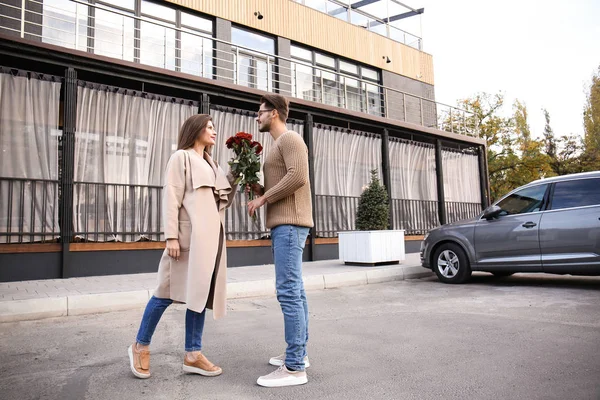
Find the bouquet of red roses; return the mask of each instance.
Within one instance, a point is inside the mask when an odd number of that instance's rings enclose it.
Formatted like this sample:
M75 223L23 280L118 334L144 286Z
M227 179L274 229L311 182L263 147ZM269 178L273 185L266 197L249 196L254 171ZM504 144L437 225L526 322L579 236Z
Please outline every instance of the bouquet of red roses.
M260 143L252 140L252 135L244 132L239 132L234 136L228 138L226 142L226 147L233 150L235 155L228 163L230 165L232 175L236 177L235 184L240 184L241 190L244 190L245 186L255 184L259 182L260 161L259 156L263 149ZM253 191L249 191L250 200L253 200Z

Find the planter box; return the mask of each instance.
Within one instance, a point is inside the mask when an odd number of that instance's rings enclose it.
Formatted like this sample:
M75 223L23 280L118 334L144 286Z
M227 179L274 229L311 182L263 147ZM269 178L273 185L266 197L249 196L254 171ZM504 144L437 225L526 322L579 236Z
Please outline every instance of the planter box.
M351 231L338 233L339 241L339 257L342 262L349 264L368 264L373 265L383 263L398 263L405 259L404 230L380 230L378 231Z

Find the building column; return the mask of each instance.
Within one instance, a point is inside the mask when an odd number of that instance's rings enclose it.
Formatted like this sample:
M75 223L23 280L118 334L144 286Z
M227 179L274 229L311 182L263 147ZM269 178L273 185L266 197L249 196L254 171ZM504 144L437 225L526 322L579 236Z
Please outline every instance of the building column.
M291 69L291 63L288 61L281 58L277 58L275 70L276 82L275 88L277 88L279 93L285 96L292 96L292 85L293 73ZM291 59L291 42L289 39L281 37L277 37L277 55L284 58Z
M308 149L309 177L311 193L312 211L312 216L314 224L312 228L310 228L310 237L309 258L310 262L315 260L315 252L317 231L316 222L316 201L314 175L314 147L313 124L313 118L312 114L306 114L304 122L304 139Z
M389 210L388 214L388 228L393 230L393 214L392 201L391 180L390 171L389 148L389 131L384 128L382 136L382 145L381 149L382 153L382 169L383 183L387 191L388 199Z
M70 243L73 236L73 197L75 140L77 105L77 74L76 70L72 68L68 68L65 73L64 97L63 131L61 140L62 144L62 153L60 183L61 192L60 215L60 225L61 233L60 237L62 249L62 269L61 278L67 278L74 276L74 272L69 249Z
M440 139L436 139L436 149L435 153L436 173L437 189L438 205L438 209L439 221L441 225L445 225L447 220L446 216L445 199L444 186L443 173L442 150L442 145Z
M213 51L213 55L215 62L215 79L235 83L236 61L234 55L231 50L231 44L215 41L215 50ZM219 18L215 18L215 38L221 40L225 41L230 43L232 38L232 25L230 21Z
M210 98L208 94L203 94L201 95L200 112L202 114L210 114Z
M479 169L480 185L481 201L482 209L487 208L490 204L489 183L488 179L487 162L487 152L486 147L482 145L478 149L478 161Z

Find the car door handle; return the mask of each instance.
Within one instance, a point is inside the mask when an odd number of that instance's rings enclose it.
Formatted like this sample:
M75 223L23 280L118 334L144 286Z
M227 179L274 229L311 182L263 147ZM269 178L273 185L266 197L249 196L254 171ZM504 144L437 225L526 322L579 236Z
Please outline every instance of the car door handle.
M522 226L526 228L532 228L536 226L537 224L533 222L527 222L522 225Z

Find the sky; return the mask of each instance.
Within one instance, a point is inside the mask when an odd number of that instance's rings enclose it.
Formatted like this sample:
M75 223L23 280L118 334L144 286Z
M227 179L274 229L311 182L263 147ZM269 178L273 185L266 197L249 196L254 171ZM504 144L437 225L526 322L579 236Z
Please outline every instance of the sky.
M422 30L423 50L433 56L436 101L452 105L459 99L473 97L477 92L497 93L502 92L505 96L504 114L511 114L513 101L517 98L527 106L531 131L534 136L541 136L545 124L542 108L547 109L551 118L550 123L555 135L572 134L583 135L582 113L585 102L585 95L593 74L600 65L600 0L573 0L569 1L515 0L412 0L404 2L415 8L426 8L423 16L409 18L404 28L410 32Z

